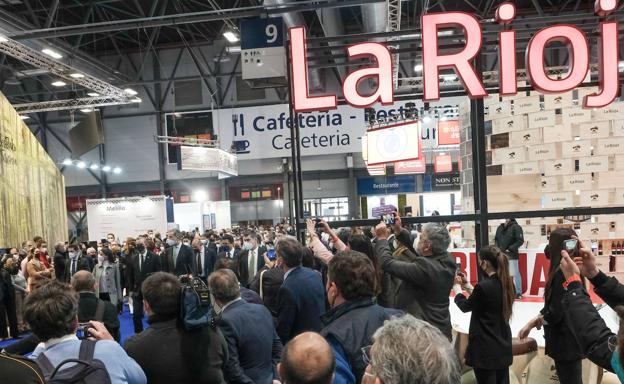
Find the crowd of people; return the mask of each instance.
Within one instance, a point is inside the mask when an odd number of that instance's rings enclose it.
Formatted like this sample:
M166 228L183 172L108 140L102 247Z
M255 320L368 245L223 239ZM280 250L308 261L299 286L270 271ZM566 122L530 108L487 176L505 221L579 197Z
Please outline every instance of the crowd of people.
M478 251L478 266L484 277L472 288L448 251L451 239L445 224L424 224L417 233L404 228L397 213L392 226L382 222L373 228L333 229L323 221L307 219L305 244L295 239L293 227L251 227L217 231L167 232L165 238L151 231L136 238L118 239L112 233L96 244L54 244L54 252L48 252L47 242L38 236L3 255L0 283L0 338L25 336L2 351L0 369L13 383L42 383L54 376L58 383L78 375L109 379L113 383L179 383L402 384L460 384L461 364L453 347L449 303L451 291L460 310L472 313L465 363L473 368L478 383L509 383L509 367L512 362L512 336L509 324L519 292L513 280L518 247L517 238L522 232L509 220L497 235L497 246L486 246ZM520 331L519 338L527 338L531 328L545 326L547 352L554 360L561 383L581 383L581 359L586 358L624 378L620 350L624 337L611 333L589 299L580 276L589 278L599 295L613 308L624 302L624 286L596 269L594 255L567 228L552 231L546 251L551 261L543 312ZM190 330L182 320L183 277L203 279L210 293L210 322ZM119 316L126 302L132 315L134 331L122 344ZM143 330L144 315L149 326Z

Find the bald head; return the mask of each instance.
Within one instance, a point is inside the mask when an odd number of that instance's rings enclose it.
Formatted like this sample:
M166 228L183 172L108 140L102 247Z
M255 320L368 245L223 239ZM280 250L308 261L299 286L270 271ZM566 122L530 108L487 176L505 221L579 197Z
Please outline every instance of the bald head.
M282 356L282 361L278 368L283 384L331 384L333 380L335 365L335 360L330 346L324 338L316 333L310 332L306 332L292 339L284 348Z
M76 292L80 292L87 291L95 292L95 279L92 273L88 271L78 271L72 276L71 281L71 285Z

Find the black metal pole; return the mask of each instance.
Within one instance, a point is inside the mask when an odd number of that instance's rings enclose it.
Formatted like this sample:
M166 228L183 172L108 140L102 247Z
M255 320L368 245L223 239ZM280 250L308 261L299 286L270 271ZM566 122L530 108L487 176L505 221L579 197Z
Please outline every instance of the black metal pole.
M302 170L301 161L301 151L300 128L298 123L299 121L299 114L295 112L295 128L296 140L293 144L294 147L296 147L296 160L297 164L296 181L298 185L297 191L298 193L297 197L299 210L298 215L297 225L295 227L299 240L303 242L305 241L305 237L303 229L299 231L299 220L303 220L304 215L303 210L304 206L303 193Z
M292 96L292 75L290 71L291 64L290 50L286 49L287 71L288 94L289 106L289 117L291 124L290 128L291 150L291 157L293 181L293 190L295 210L294 217L294 223L291 223L297 232L297 237L301 240L299 233L298 226L300 219L300 204L302 204L302 200L299 200L300 194L300 186L299 169L300 161L297 160L298 157L297 150L298 136L297 138L298 125L296 121L296 114L294 110L294 106Z
M471 109L470 114L473 163L473 177L475 214L478 216L475 222L475 228L476 250L479 251L482 247L489 244L488 223L487 177L485 152L485 132L484 109L484 103L482 98L470 100ZM481 55L477 55L474 63L477 74L481 79L483 71L482 59ZM481 281L481 272L479 279Z

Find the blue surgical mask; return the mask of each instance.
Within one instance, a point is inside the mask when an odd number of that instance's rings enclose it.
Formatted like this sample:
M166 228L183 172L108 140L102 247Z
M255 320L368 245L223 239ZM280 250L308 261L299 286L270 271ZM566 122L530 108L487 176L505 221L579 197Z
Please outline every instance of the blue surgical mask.
M230 247L228 246L223 245L220 247L220 251L224 252L228 252L230 251Z

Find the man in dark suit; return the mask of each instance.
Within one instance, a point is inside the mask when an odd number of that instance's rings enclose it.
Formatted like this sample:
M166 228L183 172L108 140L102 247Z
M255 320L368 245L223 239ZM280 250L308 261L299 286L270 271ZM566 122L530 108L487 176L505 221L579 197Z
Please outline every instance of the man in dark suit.
M198 277L205 281L206 281L209 275L213 272L215 263L217 258L216 253L211 249L205 245L199 240L195 239L192 243L192 247L194 252L194 256L195 268Z
M136 241L136 252L132 254L127 267L128 283L132 299L133 311L133 321L135 333L140 333L143 329L143 299L141 291L141 286L144 280L151 274L161 270L161 266L159 257L150 251L146 249L144 237L139 237Z
M58 280L62 282L66 274L67 259L66 248L65 244L63 242L59 242L55 244L55 253L53 257L55 277Z
M177 275L182 275L195 274L194 259L194 253L190 246L182 244L182 233L178 230L171 230L167 232L167 240L166 240L168 247L162 255L162 271Z
M240 254L239 269L241 282L243 286L248 287L254 279L255 275L263 268L265 263L263 255L267 251L265 246L259 246L258 237L255 232L248 231L244 234L243 243L243 250Z
M190 383L197 384L226 384L223 372L227 359L227 344L221 333L211 325L188 331L179 320L180 314L180 282L175 276L162 272L157 272L146 279L142 286L145 307L151 326L143 332L126 340L124 347L129 356L136 360L143 370L150 384Z
M224 258L235 260L238 265L240 260L239 257L239 253L234 248L234 236L226 234L221 237L221 245L219 248L219 252L217 256L217 260Z
M234 272L228 269L214 271L209 277L208 283L213 301L214 310L219 314L218 324L228 344L229 355L225 370L225 376L228 384L272 384L275 377L275 368L281 357L282 345L275 331L273 320L268 310L262 305L248 303L240 298L239 282Z
M69 246L69 251L68 253L69 257L66 266L65 271L65 275L63 281L67 283L71 281L72 276L76 273L80 271L91 271L89 261L84 257L80 257L79 252L79 248L77 244L73 244Z
M214 233L210 233L207 237L206 247L208 248L216 254L218 254L218 250L217 237Z
M277 257L282 259L282 264L285 271L284 280L278 294L279 305L277 331L284 345L291 339L301 333L308 331L319 332L323 327L321 316L325 311L325 288L318 273L308 268L302 266L303 246L295 238L287 237L279 240L276 246Z
M79 271L71 278L71 285L78 294L79 292L78 313L79 322L83 323L92 320L96 320L102 322L117 342L120 338L120 324L116 308L112 303L98 299L95 294L95 286L96 282L92 273L87 271ZM98 306L103 305L101 313L98 313Z

